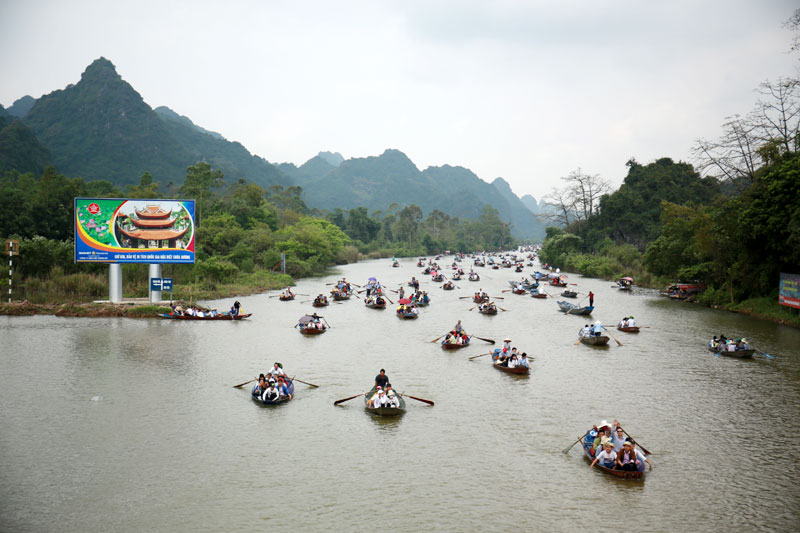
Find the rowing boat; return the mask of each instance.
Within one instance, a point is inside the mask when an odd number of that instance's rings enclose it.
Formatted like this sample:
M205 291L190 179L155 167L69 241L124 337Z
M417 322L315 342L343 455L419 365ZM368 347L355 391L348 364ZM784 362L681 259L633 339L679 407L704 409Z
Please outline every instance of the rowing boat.
M366 307L373 309L379 309L381 310L386 308L386 301L383 300L379 302L375 300L366 300L365 303Z
M617 326L617 330L629 333L638 333L640 328L639 326L633 326L627 327Z
M498 363L498 359L502 349L496 348L491 356L492 360L492 366L498 370L508 373L513 374L521 375L525 375L529 374L529 367L522 366L518 366L511 368Z
M350 293L344 292L336 291L332 293L333 299L337 301L348 300L350 297Z
M535 293L531 292L530 295L533 298L543 299L547 298L547 294L545 293Z
M329 305L329 303L327 299L321 300L317 298L318 299L315 299L312 305L314 307L324 307Z
M288 396L281 396L276 400L269 400L261 399L260 395L256 394L256 384L251 391L251 399L258 404L265 406L272 406L284 403L289 401L292 399ZM290 378L286 377L288 391L293 397L294 393L294 383Z
M172 313L168 314L160 314L159 316L166 319L181 320L241 320L250 317L252 313L240 315L220 314L213 316L197 316L182 314L184 315L177 315Z
M308 325L302 326L298 328L301 334L306 335L318 335L323 333L328 329L323 324L322 328L311 327Z
M590 315L594 308L593 306L579 307L575 305L565 301L559 301L557 303L561 311L566 314L570 314L582 316L586 316Z
M395 416L402 415L406 409L406 404L403 397L397 393L397 398L399 402L399 407L374 407L370 406L370 402L376 393L376 389L374 386L371 390L365 394L365 408L369 413L380 416Z
M284 294L283 293L279 295L279 300L282 301L289 301L294 300L295 297L294 294L288 294L290 295Z
M577 298L577 292L568 290L566 290L561 293L562 298L563 297L570 298Z
M738 349L734 351L720 350L711 346L708 346L708 349L713 352L724 356L740 358L752 358L755 352L755 349Z
M472 336L468 336L466 342L462 343L448 343L446 339L441 342L442 349L447 350L457 350L469 346L469 342Z
M455 287L454 282L453 284L450 280L442 285L442 288L445 290L453 290Z
M399 317L397 318L406 319L414 319L418 318L419 315L410 311L411 310L405 311L407 310L398 309L395 314Z
M580 337L580 341L585 344L595 346L604 346L608 344L609 338L608 336L590 336L588 337Z
M611 475L618 478L632 480L638 480L643 478L644 473L639 471L629 471L613 469L610 469L602 465L599 462L594 466L606 474ZM590 453L591 445L584 446L584 456L590 464L595 460Z
M483 308L479 307L478 310L479 313L487 315L496 315L498 314L498 310L496 306L492 305L493 306Z

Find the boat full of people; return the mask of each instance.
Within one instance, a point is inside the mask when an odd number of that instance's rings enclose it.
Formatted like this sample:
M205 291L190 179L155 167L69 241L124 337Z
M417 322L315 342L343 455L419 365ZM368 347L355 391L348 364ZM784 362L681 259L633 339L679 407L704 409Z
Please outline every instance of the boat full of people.
M251 391L251 397L253 401L263 406L272 406L287 402L293 399L295 387L293 380L286 375L281 364L276 362L271 370L259 376L258 382Z
M597 321L592 325L586 324L578 333L579 339L581 343L594 346L606 346L609 340L609 336L603 335L604 327L601 321Z
M516 347L511 347L511 339L505 338L503 347L494 349L493 353L491 354L493 367L506 373L528 375L530 370L530 362L525 352L520 353Z
M380 373L376 378L376 382L370 390L364 396L366 410L371 414L381 416L399 416L406 412L406 403L402 396L394 390L385 373L385 369L381 369Z
M639 333L640 327L636 325L635 319L632 315L628 317L625 317L618 323L617 328L618 330L629 333Z
M646 465L652 470L653 466L646 454L624 431L615 419L613 425L604 420L597 425L592 427L583 437L583 446L584 456L589 463L591 468L596 468L604 473L618 478L630 480L638 480L644 477Z
M718 355L740 358L752 358L756 350L752 348L746 338L730 339L721 334L718 339L716 335L708 344L708 349Z
M159 316L166 319L179 320L241 320L251 317L252 313L245 314L241 312L241 306L240 302L236 301L228 312L218 312L217 309L205 309L194 306L190 306L185 309L180 305L175 305L171 306L171 313L160 314Z
M301 334L308 335L318 335L324 333L329 327L323 322L324 318L314 313L311 315L305 315L300 318L296 326L299 330Z

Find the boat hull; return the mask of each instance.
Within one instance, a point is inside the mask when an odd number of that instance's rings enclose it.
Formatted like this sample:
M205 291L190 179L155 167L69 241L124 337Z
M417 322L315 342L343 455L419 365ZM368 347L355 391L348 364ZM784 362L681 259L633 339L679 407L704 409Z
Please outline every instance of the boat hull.
M645 473L637 471L626 471L606 468L598 462L594 468L598 469L604 473L621 479L632 480L638 480L643 479ZM593 462L594 459L589 452L589 448L584 446L584 456L589 463Z
M241 320L249 317L253 314L249 313L250 314L236 315L237 316L229 315L218 315L213 317L203 316L205 317L200 317L188 315L160 314L161 318L176 320L226 320L230 321L237 320Z
M708 349L713 352L725 356L737 358L752 358L755 352L755 349L741 350L737 350L732 352L725 350L719 351L709 346Z
M617 326L617 329L624 332L629 333L638 333L640 328L638 326L628 327L623 327Z
M289 397L285 396L280 397L278 400L274 401L267 400L263 400L251 390L251 399L256 403L260 405L265 407L279 405L291 401ZM288 389L292 397L294 394L294 384L290 379L289 381Z
M590 337L581 337L580 340L583 344L594 346L605 346L608 344L609 338L608 336L592 336Z
M371 414L378 416L398 416L404 414L406 409L406 404L404 398L398 394L399 407L370 407L369 403L377 390L373 387L369 392L365 394L365 410Z
M496 363L492 363L492 366L498 370L506 373L520 375L525 375L529 374L529 367L519 367L509 368L500 364Z

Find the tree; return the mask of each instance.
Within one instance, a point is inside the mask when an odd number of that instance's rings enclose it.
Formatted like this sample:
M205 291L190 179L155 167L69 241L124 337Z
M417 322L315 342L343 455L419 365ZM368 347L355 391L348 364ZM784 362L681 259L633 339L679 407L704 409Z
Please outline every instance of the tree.
M411 205L404 208L398 213L397 228L397 232L398 236L402 235L410 246L415 243L419 227L419 223L422 219L423 215L420 207L412 203Z
M601 197L611 191L610 184L598 175L586 174L579 168L560 179L567 184L563 189L554 188L545 198L551 205L555 206L555 211L544 215L546 219L566 225L576 222L587 220L595 213Z
M200 220L201 211L209 208L213 200L219 196L219 191L224 185L224 176L222 172L218 170L212 170L211 166L207 162L202 162L187 168L187 175L184 184L180 187L179 192L184 198L197 200L196 215L199 224Z

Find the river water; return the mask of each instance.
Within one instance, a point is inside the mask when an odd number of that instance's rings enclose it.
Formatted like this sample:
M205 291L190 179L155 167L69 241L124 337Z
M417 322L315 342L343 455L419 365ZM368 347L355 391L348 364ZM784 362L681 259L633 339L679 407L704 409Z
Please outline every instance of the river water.
M579 291L596 293L594 317L610 324L627 314L650 327L635 335L610 330L621 343L604 349L573 344L585 319L559 313L554 299L538 300L501 292L516 275L511 269L477 269L484 279L447 292L431 281L424 284L434 301L415 322L398 320L391 308L376 312L353 300L321 310L333 328L321 336L306 338L293 329L296 319L313 309L303 296L290 303L261 295L239 298L251 319L235 323L112 318L0 317L2 360L0 388L0 531L362 531L390 529L410 531L609 530L791 531L800 524L800 453L795 445L800 428L800 330L721 311L669 301L647 291L619 292L606 281L569 276ZM616 419L651 452L655 467L643 481L622 481L588 469L577 444L567 455L561 451L601 419ZM510 376L491 368L489 358L467 359L488 350L480 339L458 352L446 352L430 341L450 329L460 318L468 332L500 342L506 336L535 359L529 377ZM384 420L366 413L360 397L334 408L333 401L368 390L380 368L385 368L396 389L436 402L434 408L410 399L404 417ZM298 382L295 401L270 409L251 402L248 389L231 388L267 369L275 360L283 363L289 374L321 386L314 390ZM412 260L402 260L400 269L383 260L344 266L333 276L299 281L296 292L314 296L340 275L362 285L370 275L395 288L413 275L426 280ZM708 338L721 334L744 337L776 360L715 357L704 347ZM480 287L505 299L496 301L505 311L491 318L477 314L467 297ZM233 299L210 303L228 309Z

